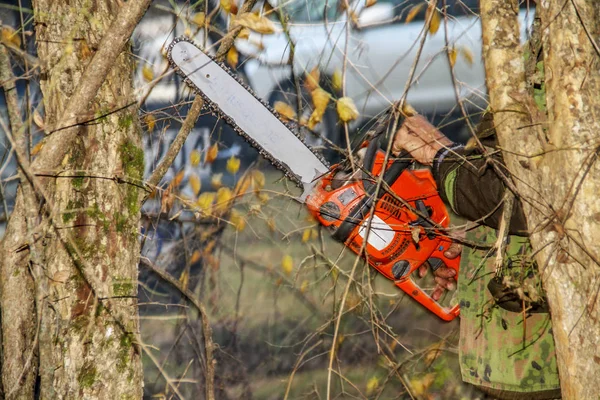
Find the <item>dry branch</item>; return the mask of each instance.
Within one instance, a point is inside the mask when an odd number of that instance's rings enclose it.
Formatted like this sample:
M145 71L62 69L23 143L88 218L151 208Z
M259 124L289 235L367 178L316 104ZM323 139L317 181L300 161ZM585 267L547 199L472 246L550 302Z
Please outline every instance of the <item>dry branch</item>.
M178 280L172 277L172 276L156 266L146 257L140 257L141 264L170 284L175 288L196 308L199 313L201 318L206 356L206 372L205 376L206 382L206 388L205 393L208 400L215 400L214 391L215 363L213 353L214 345L212 339L212 329L204 306L190 290L183 287Z

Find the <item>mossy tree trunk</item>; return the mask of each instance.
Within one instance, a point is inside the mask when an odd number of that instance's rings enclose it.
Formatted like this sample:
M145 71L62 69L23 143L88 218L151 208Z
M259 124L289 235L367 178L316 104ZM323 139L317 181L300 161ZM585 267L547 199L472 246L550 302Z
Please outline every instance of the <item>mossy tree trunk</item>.
M481 13L488 91L499 141L518 193L525 206L531 238L550 305L563 397L567 399L592 399L600 395L600 227L600 163L598 159L600 151L600 49L600 2L593 0L537 1L537 12L541 18L540 31L543 53L536 69L537 55L522 51L517 17L518 5L516 0L481 0ZM530 73L536 70L539 87L532 91L530 85L534 80ZM533 71L524 68L528 58L533 58Z
M14 398L32 399L37 375L42 398L64 398L133 399L142 397L141 349L138 345L137 270L140 247L140 211L142 194L143 154L133 83L134 64L127 45L114 60L95 96L83 113L69 114L69 108L86 75L88 66L99 61L95 58L110 31L118 28L110 25L123 13L137 7L138 16L129 22L135 25L150 1L141 0L34 0L35 31L40 63L40 77L45 112L46 144L25 171L34 177L32 201L20 192L3 241L3 259L1 275L1 295L3 346L2 377L4 393Z

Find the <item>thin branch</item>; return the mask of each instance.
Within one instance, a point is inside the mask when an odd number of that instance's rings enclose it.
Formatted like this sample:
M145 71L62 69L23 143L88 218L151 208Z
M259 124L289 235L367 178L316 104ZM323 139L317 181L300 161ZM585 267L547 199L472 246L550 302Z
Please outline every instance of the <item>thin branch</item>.
M215 400L214 389L215 366L213 354L214 345L212 339L212 329L210 325L206 311L203 304L199 300L190 290L183 287L178 280L174 278L169 274L156 266L147 258L142 256L140 259L141 264L156 274L162 279L177 289L198 311L201 317L206 357L206 398L209 400Z
M194 127L198 117L204 104L204 102L201 96L196 96L188 113L177 135L167 153L146 183L153 190L158 185L172 164L177 155L180 151L189 134Z

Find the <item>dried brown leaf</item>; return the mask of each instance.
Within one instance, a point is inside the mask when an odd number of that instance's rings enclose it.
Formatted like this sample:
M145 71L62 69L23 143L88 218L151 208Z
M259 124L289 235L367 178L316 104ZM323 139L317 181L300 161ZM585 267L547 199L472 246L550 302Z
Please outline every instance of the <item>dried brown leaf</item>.
M296 113L294 109L288 104L282 101L276 101L273 106L275 110L276 111L286 120L295 120L296 118Z
M425 3L424 2L417 5L414 5L407 14L405 21L405 23L408 23L412 22L425 5Z
M245 13L236 17L232 24L232 27L242 26L258 33L265 34L271 34L275 33L279 31L273 22L269 19L264 16L260 16L253 13Z

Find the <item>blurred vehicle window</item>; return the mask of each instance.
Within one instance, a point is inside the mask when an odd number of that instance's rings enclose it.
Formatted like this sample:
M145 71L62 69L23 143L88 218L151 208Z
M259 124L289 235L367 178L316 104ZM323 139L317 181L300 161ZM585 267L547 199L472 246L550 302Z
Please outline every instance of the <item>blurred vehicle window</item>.
M298 0L286 1L284 0L279 2L286 16L289 16L291 22L300 23L325 21L325 15L328 20L333 20L340 16L340 11L337 1L319 0Z

